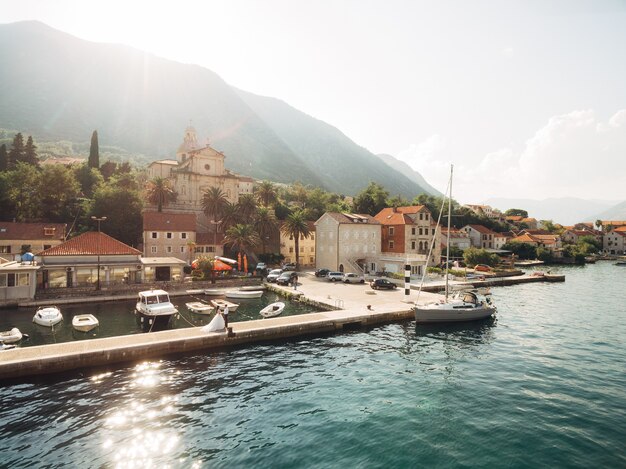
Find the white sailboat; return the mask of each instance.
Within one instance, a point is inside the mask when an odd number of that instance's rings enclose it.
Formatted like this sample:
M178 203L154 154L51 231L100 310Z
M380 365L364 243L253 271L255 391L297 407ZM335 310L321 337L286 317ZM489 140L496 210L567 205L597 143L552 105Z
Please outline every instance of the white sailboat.
M448 278L450 243L452 186L453 168L451 165L450 179L447 193L448 197L448 227L445 269L445 298L438 301L423 305L415 304L413 309L417 323L431 323L458 322L478 320L487 318L493 315L496 309L489 298L482 295L476 290L459 291L450 298L449 291L449 282Z

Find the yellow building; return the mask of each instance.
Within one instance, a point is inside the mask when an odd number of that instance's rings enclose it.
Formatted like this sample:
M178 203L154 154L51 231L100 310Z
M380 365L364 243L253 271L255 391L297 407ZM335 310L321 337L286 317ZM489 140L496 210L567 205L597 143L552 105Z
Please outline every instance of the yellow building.
M314 222L307 222L310 233L309 237L300 236L299 245L299 256L298 260L301 267L315 267L316 259L315 247L316 243L315 238L315 226ZM295 241L293 237L284 234L281 229L280 234L280 254L284 256L284 262L289 263L296 263L295 246Z

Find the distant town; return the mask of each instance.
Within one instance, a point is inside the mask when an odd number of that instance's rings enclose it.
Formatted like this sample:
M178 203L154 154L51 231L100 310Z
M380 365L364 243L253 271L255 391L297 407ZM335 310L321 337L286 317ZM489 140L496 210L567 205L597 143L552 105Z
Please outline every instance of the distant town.
M515 260L538 260L548 263L590 263L598 256L618 256L625 255L626 221L604 219L565 227L551 220L537 220L521 207L502 212L487 205L453 205L449 232L446 228L448 213L441 197L419 193L412 201L393 194L374 181L354 197L333 193L298 182L289 185L257 180L226 169L226 155L205 144L200 144L194 127L186 128L176 154L139 169L121 161L100 161L97 131L92 134L89 158L71 157L39 159L33 138L17 133L11 142L0 147L0 303L14 303L53 289L111 288L117 285L208 280L218 275L259 273L255 266L272 267L291 262L304 269L317 269L364 274L382 273L401 276L407 263L413 276L422 276L425 268L441 266L449 237L450 257L460 265L494 265ZM220 262L224 257L234 263Z

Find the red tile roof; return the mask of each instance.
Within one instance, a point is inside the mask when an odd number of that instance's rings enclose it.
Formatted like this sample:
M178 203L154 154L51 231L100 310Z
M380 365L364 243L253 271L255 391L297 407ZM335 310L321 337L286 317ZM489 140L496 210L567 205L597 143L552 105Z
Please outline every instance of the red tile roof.
M188 232L196 232L196 217L194 214L180 213L154 212L143 212L143 231L165 231Z
M325 213L330 216L340 224L355 224L359 223L368 224L379 225L380 223L373 217L367 214L353 214L347 213L329 212Z
M65 238L66 224L56 223L27 223L5 222L0 222L0 240L38 240L47 239L62 240ZM46 235L46 229L54 234Z
M142 255L141 251L138 250L121 242L102 232L91 231L84 233L69 240L61 244L38 253L39 256L70 256L93 255Z
M431 212L423 205L418 205L416 206L407 206L394 208L390 207L382 209L374 218L382 224L385 225L391 225L414 224L413 218L407 216L416 214L420 212L427 213Z
M499 234L482 225L472 224L468 225L466 225L481 233L482 234L488 234L497 235Z

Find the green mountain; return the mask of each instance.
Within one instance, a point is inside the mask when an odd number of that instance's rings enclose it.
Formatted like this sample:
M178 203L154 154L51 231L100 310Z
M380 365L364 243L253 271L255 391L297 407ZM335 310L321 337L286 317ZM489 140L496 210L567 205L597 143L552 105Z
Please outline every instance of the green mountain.
M355 194L373 180L383 185L393 194L399 193L411 198L425 189L388 166L370 152L354 143L337 129L305 114L276 99L258 96L234 89L213 72L200 66L177 63L126 46L89 42L53 29L39 22L21 22L0 25L0 74L0 128L17 129L39 141L87 142L92 131L97 128L101 144L144 155L150 160L173 156L182 139L184 128L191 122L201 136L208 134L209 144L225 154L227 167L237 172L257 178L283 182L299 181L349 195Z
M423 188L427 192L433 195L442 196L443 194L426 182L426 181L421 174L414 170L406 163L397 159L391 155L387 154L378 154L377 156L390 167L399 172L405 175L416 184Z

